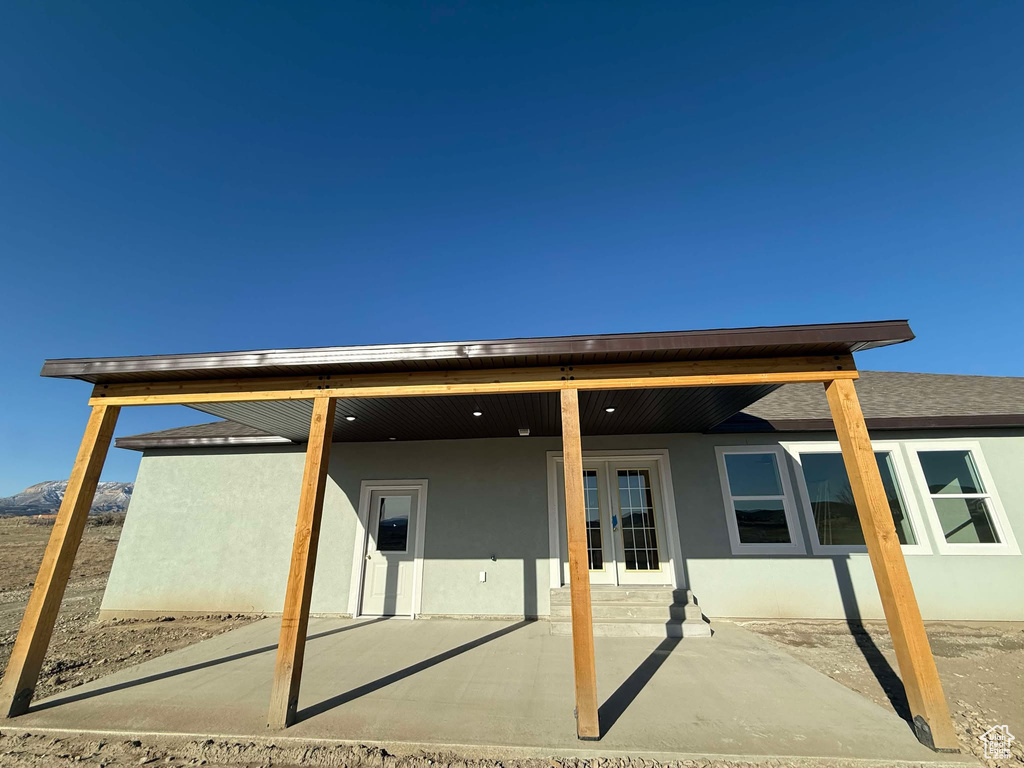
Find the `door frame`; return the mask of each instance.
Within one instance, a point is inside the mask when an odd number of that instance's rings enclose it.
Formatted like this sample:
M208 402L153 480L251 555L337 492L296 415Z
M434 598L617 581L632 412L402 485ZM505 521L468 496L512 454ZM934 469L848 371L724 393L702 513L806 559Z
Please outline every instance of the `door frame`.
M408 618L414 619L421 613L423 571L428 481L424 479L407 480L363 480L361 484L352 557L352 570L349 600L349 613L355 618L361 615L361 603L368 536L368 524L371 494L376 491L417 491L417 502L413 551L414 557L412 591L412 608Z
M668 449L645 450L608 450L582 451L583 460L591 459L612 462L618 461L627 462L649 461L656 464L661 487L661 502L666 531L666 549L669 561L668 571L675 589L686 588L685 580L669 455ZM560 546L558 485L557 480L563 455L562 451L547 451L547 462L550 582L553 589L563 586Z

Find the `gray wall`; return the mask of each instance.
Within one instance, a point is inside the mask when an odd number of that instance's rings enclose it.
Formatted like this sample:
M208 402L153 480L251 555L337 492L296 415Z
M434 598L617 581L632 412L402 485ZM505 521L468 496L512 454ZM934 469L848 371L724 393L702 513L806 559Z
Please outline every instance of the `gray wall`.
M550 602L546 451L561 449L558 438L497 439L399 443L337 444L333 446L312 606L317 613L347 613L360 481L428 478L422 613L426 615L547 615ZM142 461L133 498L102 606L104 612L277 612L282 608L303 460L301 447L146 452ZM881 608L867 556L735 556L731 555L714 449L715 445L775 443L772 435L711 436L684 434L585 438L584 450L669 449L685 571L689 583L708 616L882 618ZM1024 620L1024 556L931 554L906 557L924 617L934 619ZM1024 542L1024 432L987 432L981 437L962 432L874 433L875 440L978 439L1018 541ZM784 435L783 442L829 440L829 434ZM806 523L800 514L800 531L810 552ZM487 582L479 582L479 571L487 571ZM920 509L925 501L915 487Z

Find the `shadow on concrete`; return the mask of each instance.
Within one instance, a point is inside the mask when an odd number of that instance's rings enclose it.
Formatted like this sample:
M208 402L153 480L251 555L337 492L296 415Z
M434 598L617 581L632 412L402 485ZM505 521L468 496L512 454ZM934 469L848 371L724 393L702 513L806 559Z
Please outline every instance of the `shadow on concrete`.
M100 688L81 692L53 700L46 701L30 707L30 712L40 711L126 689L208 668L264 653L276 651L277 643L265 646L195 664ZM372 620L355 623L307 636L307 642L388 620L386 616Z
M600 734L603 739L625 711L654 676L680 642L682 638L670 637L662 641L599 708L598 714Z
M388 686L504 636L533 623L532 620L522 620L419 662L306 708L297 713L296 723L323 713Z

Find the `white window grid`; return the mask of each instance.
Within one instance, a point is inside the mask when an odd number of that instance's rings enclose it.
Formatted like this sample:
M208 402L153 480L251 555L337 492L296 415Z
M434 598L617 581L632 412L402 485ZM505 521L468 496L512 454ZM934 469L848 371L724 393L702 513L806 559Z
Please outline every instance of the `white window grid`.
M909 441L903 445L912 458L911 463L915 479L925 501L927 518L935 540L936 547L941 555L1021 555L1020 550L1002 504L979 441ZM1000 543L951 543L946 540L934 501L935 497L942 498L983 498L987 500L992 523ZM918 453L932 451L969 451L986 492L982 494L931 494Z
M648 567L628 569L638 571L660 571L661 567L658 545L658 534L653 503L654 491L647 469L619 468L616 473L617 482L625 476L630 504L624 506L621 502L621 485L617 485L620 495L619 511L620 515L620 525L623 535L628 530L632 533L634 543L633 547L627 547L623 538L623 552L632 551L635 557L637 552L644 552ZM633 525L633 513L639 512L643 521L649 514L652 525ZM651 559L659 561L657 567L650 567ZM642 533L643 547L638 541L637 536ZM645 499L649 494L651 499L650 505ZM627 519L631 520L628 529L626 523ZM634 499L638 499L640 503L634 503Z
M806 548L797 521L797 514L784 451L781 445L759 445L716 446L716 454L732 555L806 554ZM725 457L731 454L771 454L775 456L776 467L783 491L782 495L734 496L731 491ZM789 539L789 543L743 543L740 538L735 506L736 501L774 500L782 501Z

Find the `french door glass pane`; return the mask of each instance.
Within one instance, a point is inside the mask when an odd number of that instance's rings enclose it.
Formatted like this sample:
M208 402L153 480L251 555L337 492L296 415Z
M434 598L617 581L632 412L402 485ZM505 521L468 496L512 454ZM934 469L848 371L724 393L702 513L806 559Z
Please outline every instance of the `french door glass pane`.
M619 490L620 521L626 570L658 570L660 566L652 489L649 473L646 469L624 469L617 471Z
M823 545L861 545L865 543L850 485L841 453L805 453L800 456L819 543ZM916 542L903 499L900 494L891 453L887 451L875 452L876 461L893 518L898 538L901 544L912 544Z
M988 508L987 498L964 498L935 496L933 500L945 538L949 543L1000 543L992 523Z
M597 470L584 470L584 496L587 530L588 560L590 570L600 570L604 569L603 556L603 550Z
M763 500L746 500L734 501L734 505L740 542L746 544L779 543L791 543L785 512L784 503L781 499L765 499Z

